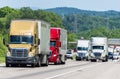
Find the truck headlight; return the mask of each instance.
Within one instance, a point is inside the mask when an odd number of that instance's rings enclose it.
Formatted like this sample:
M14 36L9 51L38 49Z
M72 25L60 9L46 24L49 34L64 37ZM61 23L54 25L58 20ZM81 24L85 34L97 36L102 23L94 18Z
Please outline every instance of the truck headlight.
M107 55L104 53L102 53L102 57L105 57Z
M54 54L53 56L56 57L58 55Z
M11 56L10 52L7 52L6 56L7 54L7 57L9 57Z
M30 54L27 56L32 57L35 55L33 53L28 53Z
M6 54L7 57L10 57L11 55L10 51L8 50Z
M91 57L94 57L94 55L95 54L91 53Z

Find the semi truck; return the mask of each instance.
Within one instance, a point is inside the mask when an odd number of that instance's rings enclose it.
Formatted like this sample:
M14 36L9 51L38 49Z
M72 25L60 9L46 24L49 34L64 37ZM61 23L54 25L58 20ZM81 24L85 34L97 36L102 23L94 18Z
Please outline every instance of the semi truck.
M88 62L88 50L89 44L89 40L78 40L77 45L77 49L76 60L87 60Z
M36 66L41 67L39 66L44 65L48 66L48 55L50 52L49 47L50 41L49 37L50 39L49 30L50 24L47 23L43 21L37 20L12 20L10 26L9 37L9 41L7 44L4 38L3 43L7 46L8 50L6 56L6 61L5 59L6 67L12 66L23 65L27 66L25 65L30 65L34 67Z
M50 63L51 62L55 64L65 64L66 57L67 47L67 31L65 29L52 27L50 29L50 47L51 53L48 59Z
M90 60L93 61L102 60L104 62L108 61L108 46L107 37L91 37L90 42Z

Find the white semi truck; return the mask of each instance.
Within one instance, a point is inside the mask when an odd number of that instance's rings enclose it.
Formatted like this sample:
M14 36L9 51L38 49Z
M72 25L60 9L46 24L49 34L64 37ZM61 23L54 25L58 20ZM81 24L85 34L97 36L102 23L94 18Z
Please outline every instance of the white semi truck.
M89 40L78 40L77 45L77 51L76 60L85 60L83 59L88 60L88 50L89 44Z
M89 51L90 49L89 56L90 54L89 59L92 61L102 60L104 62L108 61L108 45L107 38L105 37L91 37L90 42L90 44Z

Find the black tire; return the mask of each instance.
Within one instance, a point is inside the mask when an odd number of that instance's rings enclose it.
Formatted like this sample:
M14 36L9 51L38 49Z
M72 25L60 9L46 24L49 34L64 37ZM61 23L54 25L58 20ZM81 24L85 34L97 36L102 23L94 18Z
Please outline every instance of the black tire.
M61 62L61 64L65 64L65 62Z
M35 66L34 62L32 65L31 63L31 67L35 67Z
M106 62L106 60L102 60L102 62Z
M36 67L40 67L41 65L40 56L39 58L38 56L37 61Z
M18 64L11 64L11 67L18 67Z
M48 61L48 59L45 64L42 64L42 66L48 66L49 62ZM54 64L55 64L55 63L54 62Z
M22 64L19 66L25 67L28 65L26 64Z
M98 60L94 59L91 59L91 62L96 62Z
M10 64L6 63L6 67L9 67L9 65Z
M58 65L58 63L56 62L54 62L54 65Z

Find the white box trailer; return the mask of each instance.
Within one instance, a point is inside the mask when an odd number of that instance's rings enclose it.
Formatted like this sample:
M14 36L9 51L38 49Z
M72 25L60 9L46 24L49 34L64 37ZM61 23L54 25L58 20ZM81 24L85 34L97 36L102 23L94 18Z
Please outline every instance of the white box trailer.
M66 58L65 57L67 50L67 30L60 28L60 39L61 43L60 54L62 55L61 60L61 61L65 63Z
M77 45L77 51L76 60L84 60L84 59L88 60L88 50L89 44L89 40L78 40Z
M91 61L101 60L104 61L108 61L108 45L107 38L105 37L91 37L90 42L90 49L89 47L90 51L90 56L89 56Z
M51 54L50 53L50 24L44 21L38 21L38 39L40 39L40 43L38 47L39 48L38 52L41 59L39 60L41 60L41 64L48 65L48 59L47 55Z

